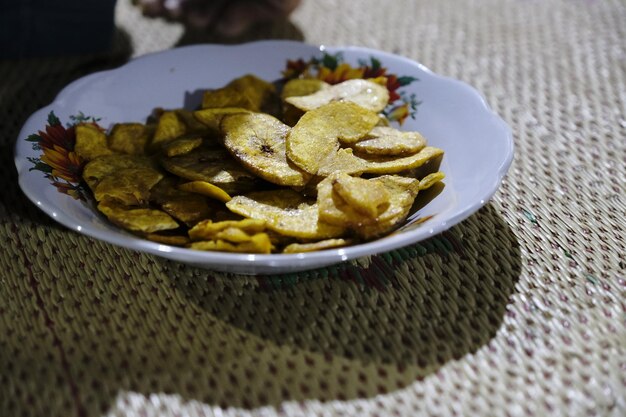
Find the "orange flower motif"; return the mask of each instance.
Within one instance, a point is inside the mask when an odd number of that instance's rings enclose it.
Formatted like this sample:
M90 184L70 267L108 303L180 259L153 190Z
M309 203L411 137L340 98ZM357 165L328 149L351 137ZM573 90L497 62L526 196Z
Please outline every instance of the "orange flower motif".
M48 116L48 123L44 130L29 136L26 140L33 143L33 149L41 152L39 157L28 158L34 166L29 170L37 170L44 173L45 178L49 179L52 185L56 187L59 192L66 194L76 199L85 199L83 185L81 176L84 162L74 151L76 137L74 125L65 128L52 111ZM92 123L97 126L94 118L88 118L81 113L77 116L70 117L74 123L83 122Z
M363 68L354 68L346 63L342 63L332 70L326 67L321 67L318 74L317 78L322 80L330 84L335 84L351 79L359 79L363 78L364 70Z
M74 152L55 145L54 148L42 148L43 154L40 161L48 165L53 169L51 173L53 177L61 178L69 182L74 183L80 182L80 174L82 170L82 162L79 156Z

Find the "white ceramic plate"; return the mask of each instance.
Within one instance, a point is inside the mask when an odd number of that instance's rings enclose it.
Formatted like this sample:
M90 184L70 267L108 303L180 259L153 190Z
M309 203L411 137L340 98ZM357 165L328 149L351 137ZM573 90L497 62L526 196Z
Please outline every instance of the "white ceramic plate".
M23 126L15 147L15 160L22 190L40 208L55 220L73 230L116 245L215 270L248 274L271 274L298 271L320 267L359 257L385 252L426 239L447 229L471 215L491 198L509 168L513 154L513 142L509 127L490 109L477 91L462 82L436 75L420 64L396 55L359 47L319 47L291 41L263 41L234 46L202 45L179 48L140 57L117 69L91 74L68 85L51 104L35 112ZM64 125L80 114L99 118L98 124L106 128L117 122L144 121L155 107L171 108L196 106L201 89L221 87L234 78L251 72L266 80L276 80L284 76L288 61L302 60L299 65L290 65L291 71L302 67L303 63L320 63L313 70L325 67L329 77L345 74L345 70L359 69L396 76L394 90L401 97L386 110L397 116L407 115L401 129L421 131L431 145L442 148L446 153L440 169L446 173L444 190L424 207L412 215L398 233L371 242L338 249L298 254L255 255L197 251L160 244L138 238L111 225L93 210L91 205L59 192L45 173L34 168L33 158L40 158L43 152L25 138L45 129L51 110Z

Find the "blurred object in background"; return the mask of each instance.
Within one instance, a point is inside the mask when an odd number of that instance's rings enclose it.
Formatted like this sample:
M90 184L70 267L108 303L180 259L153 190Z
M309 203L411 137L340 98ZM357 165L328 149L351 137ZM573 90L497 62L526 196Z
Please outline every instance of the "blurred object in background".
M300 4L301 0L154 0L132 0L146 16L161 17L168 20L180 22L191 29L205 31L228 37L239 36L256 24L284 19Z
M105 52L110 48L114 31L114 12L116 0L0 0L0 59L8 59L80 55Z

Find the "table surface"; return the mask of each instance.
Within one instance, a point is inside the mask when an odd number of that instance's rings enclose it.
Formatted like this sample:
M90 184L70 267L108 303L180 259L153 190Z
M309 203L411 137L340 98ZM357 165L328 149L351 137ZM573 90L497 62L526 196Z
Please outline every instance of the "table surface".
M415 0L373 1L305 0L288 21L258 26L237 41L272 38L303 40L311 44L360 45L404 55L444 75L456 78L475 86L514 131L516 159L498 192L483 209L448 231L401 253L351 262L341 274L324 269L289 277L245 277L211 272L116 247L75 233L56 224L30 203L20 192L11 155L20 127L34 110L49 103L66 83L91 72L120 65L131 57L190 43L224 41L214 36L186 33L180 25L142 18L127 0L119 0L116 11L118 31L112 51L97 56L0 62L1 185L0 227L0 416L341 416L491 415L496 416L626 416L625 195L626 167L626 2L619 0ZM373 281L358 280L364 274L375 277Z

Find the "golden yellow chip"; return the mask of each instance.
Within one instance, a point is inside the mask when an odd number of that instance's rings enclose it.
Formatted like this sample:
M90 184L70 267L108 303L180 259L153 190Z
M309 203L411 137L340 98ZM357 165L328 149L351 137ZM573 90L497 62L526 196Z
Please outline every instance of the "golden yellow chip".
M376 222L378 218L365 215L359 212L345 201L341 197L334 189L333 184L338 174L332 174L318 184L317 191L317 201L319 218L324 222L349 229L353 229L368 224Z
M209 134L209 129L194 117L193 112L184 109L165 110L159 116L153 138L150 147L153 150L157 150L165 144L173 140L188 134L199 136L203 136Z
M136 155L140 155L145 153L147 145L151 142L155 127L152 125L148 125L140 123L119 123L114 125L109 136L109 148L115 151L126 154Z
M187 245L190 241L188 237L183 235L169 235L154 233L149 233L143 236L150 241L173 246L183 246Z
M125 229L136 232L152 233L159 231L175 229L179 227L178 223L163 211L153 209L141 208L131 208L123 206L110 202L102 202L98 204L98 209L113 223Z
M229 220L214 222L209 219L200 222L189 230L189 235L192 240L210 240L215 239L218 234L228 228L235 228L240 230L249 235L256 234L265 231L266 226L266 222L262 220L245 218L241 220Z
M367 156L363 155L356 156L364 165L364 169L359 173L376 174L395 174L409 170L414 170L431 161L435 160L443 155L443 150L430 146L426 146L418 152L412 155L406 156L377 156L371 155Z
M103 178L112 173L121 169L130 168L150 168L154 167L153 161L149 158L144 156L122 155L105 155L96 158L88 162L85 166L82 174L83 178L93 192L98 184Z
M320 241L308 243L293 243L288 245L283 249L283 253L296 253L309 252L321 250L330 249L347 246L354 242L348 239L341 239L328 239Z
M292 126L296 124L299 119L304 113L304 111L284 101L287 97L305 96L330 87L330 84L318 79L303 79L299 78L289 80L283 87L281 94L281 98L283 101L283 110L282 119L287 125Z
M163 152L166 156L171 157L181 155L188 153L197 148L203 143L202 137L194 136L188 137L182 137L171 141L166 143L163 147Z
M151 168L145 167L140 167L136 168L124 168L113 172L102 178L94 190L94 196L97 201L114 201L128 206L135 205L144 205L149 201L150 193L150 189L163 178L163 174Z
M284 99L291 97L306 96L322 90L330 88L330 84L318 79L296 78L298 79L292 79L285 83L281 92L281 98Z
M355 150L362 153L376 155L407 155L416 153L426 146L426 141L422 135L417 132L407 131L402 131L389 127L385 127L377 126L361 140L353 145Z
M184 122L179 116L176 111L171 110L169 111L164 111L159 117L154 135L152 139L151 148L156 149L163 144L169 141L177 138L187 133L187 127Z
M284 190L252 192L245 196L235 196L226 205L230 210L245 217L266 221L267 228L284 235L289 236L308 239L323 239L343 236L344 228L330 225L319 221L317 204L292 190L286 189Z
M266 233L258 233L254 235L247 241L239 243L235 243L220 239L216 240L192 242L189 246L192 249L210 251L219 251L245 253L254 253L267 254L271 253L272 245L270 238Z
M208 182L204 181L193 181L191 182L183 183L177 187L181 190L201 194L208 197L216 199L225 203L231 199L231 196L222 189Z
M224 87L218 89L206 91L203 96L202 108L240 107L257 112L263 111L271 113L275 112L275 107L277 103L276 89L274 85L253 75L245 75L232 81Z
M353 175L358 175L366 169L366 161L361 158L355 156L352 148L340 148L335 153L320 161L319 168L316 175L320 177L325 177L337 172L342 172Z
M419 185L419 190L423 190L427 189L431 187L436 183L444 179L446 175L442 172L436 172L431 174L430 174L420 180Z
M332 164L339 149L339 139L356 141L368 133L379 121L378 115L351 102L334 102L307 112L300 119L286 137L286 150L287 156L292 162L305 171L311 174L317 174L322 164L327 165Z
M88 161L100 156L113 154L113 150L109 149L106 133L98 126L92 123L82 123L75 126L76 141L74 150L82 159Z
M214 108L207 108L195 111L194 116L197 120L212 131L217 132L219 131L222 120L225 116L241 113L247 113L251 111L241 107L218 107Z
M175 109L176 112L179 118L185 125L187 133L197 135L204 135L210 132L205 125L195 117L195 112L185 109Z
M374 218L365 215L343 200L339 194L335 192L333 185L334 176L328 177L318 185L318 195L317 200L319 207L319 218L328 223L348 228L357 236L368 239L387 233L395 227L406 218L417 194L420 181L412 178L393 175L386 175L369 179L367 181L377 182L385 188L389 195L389 205Z
M366 239L370 239L384 235L395 229L407 218L419 189L419 181L415 179L394 175L384 175L373 179L382 182L389 191L391 196L389 208L377 217L378 222L356 230L356 235Z
M388 208L390 204L390 194L386 187L379 181L373 181L356 177L352 177L344 173L337 173L331 180L333 191L350 206L360 213L371 218L375 218Z
M350 79L323 89L311 94L304 96L296 96L284 98L286 102L304 111L309 111L320 107L332 102L341 101L349 101L357 104L362 107L377 113L381 111L387 106L389 99L389 93L386 87L382 86L378 83L370 80L360 79Z
M202 220L216 216L220 209L221 203L214 202L199 194L182 191L177 188L177 180L168 176L162 180L150 190L150 202L154 203L171 216L179 220L189 226L193 226Z
M304 186L311 176L287 160L285 140L290 128L271 115L260 113L241 113L225 117L220 127L224 133L224 145L237 160L253 173L263 179L275 184L287 186Z
M229 227L219 232L215 235L215 239L219 240L223 240L234 243L241 243L246 242L251 240L251 236L242 230L238 228L234 227Z
M257 178L235 160L225 148L221 147L209 147L203 146L185 154L169 158L167 157L161 158L160 162L165 169L173 174L185 179L194 181L198 180L208 182L222 189L230 195L239 194L250 190L259 182Z

